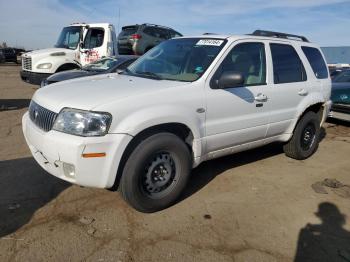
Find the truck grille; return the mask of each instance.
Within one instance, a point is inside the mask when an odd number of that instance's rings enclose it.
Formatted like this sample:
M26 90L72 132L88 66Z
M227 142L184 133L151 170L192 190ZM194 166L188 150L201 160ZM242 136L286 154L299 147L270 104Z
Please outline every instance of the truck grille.
M29 108L29 116L33 123L41 129L47 132L51 130L53 126L55 120L58 114L47 109L39 105L33 101L31 101Z
M27 70L31 71L32 69L32 58L30 57L22 57L22 68L23 70Z

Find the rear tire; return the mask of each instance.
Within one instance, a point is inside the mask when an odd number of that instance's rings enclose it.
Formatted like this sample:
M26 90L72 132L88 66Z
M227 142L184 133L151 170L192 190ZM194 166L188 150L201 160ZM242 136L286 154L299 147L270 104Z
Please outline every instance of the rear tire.
M290 141L284 145L283 149L286 155L294 159L301 160L305 159L309 157L317 150L319 142L320 136L320 121L319 116L315 113L310 111L303 115L297 124L292 137Z
M173 134L169 133L159 133L150 136L141 141L135 148L126 162L120 182L120 192L125 201L137 210L146 213L155 212L167 208L175 202L185 188L191 169L191 155L189 150L185 143L180 138Z

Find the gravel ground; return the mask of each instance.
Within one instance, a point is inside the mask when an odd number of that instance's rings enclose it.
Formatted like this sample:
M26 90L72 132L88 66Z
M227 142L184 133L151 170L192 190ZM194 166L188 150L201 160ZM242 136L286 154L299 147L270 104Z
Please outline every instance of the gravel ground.
M26 110L35 88L19 79L19 66L9 65L0 65L0 261L218 261L350 261L350 186L349 166L350 162L350 126L340 122L324 124L324 137L316 154L306 161L298 161L287 158L278 144L206 162L193 171L188 188L179 202L166 210L152 214L142 214L128 207L117 193L106 190L83 188L61 181L44 172L30 155L21 131L21 117ZM338 188L323 186L320 182L327 178L338 179L343 185Z

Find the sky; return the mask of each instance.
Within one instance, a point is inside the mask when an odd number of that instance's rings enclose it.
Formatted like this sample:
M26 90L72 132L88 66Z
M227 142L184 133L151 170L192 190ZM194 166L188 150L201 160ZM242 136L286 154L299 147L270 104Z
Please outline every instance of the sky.
M262 29L304 35L313 42L317 43L322 46L350 46L350 0L270 0L266 1L258 0L203 0L199 1L189 0L57 0L0 0L0 42L6 42L12 46L20 46L29 49L52 47L55 43L62 28L73 22L108 22L120 27L126 25L149 22L171 27L185 35L202 34L206 32L225 34L242 34L251 33L257 29ZM117 18L120 10L120 19Z

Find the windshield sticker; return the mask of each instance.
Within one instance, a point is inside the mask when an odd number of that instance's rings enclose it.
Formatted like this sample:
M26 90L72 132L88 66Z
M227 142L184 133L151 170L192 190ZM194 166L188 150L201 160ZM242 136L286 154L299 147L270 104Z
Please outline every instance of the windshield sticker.
M209 39L203 39L199 40L196 44L196 45L200 45L215 46L221 46L221 45L224 41L225 40Z

